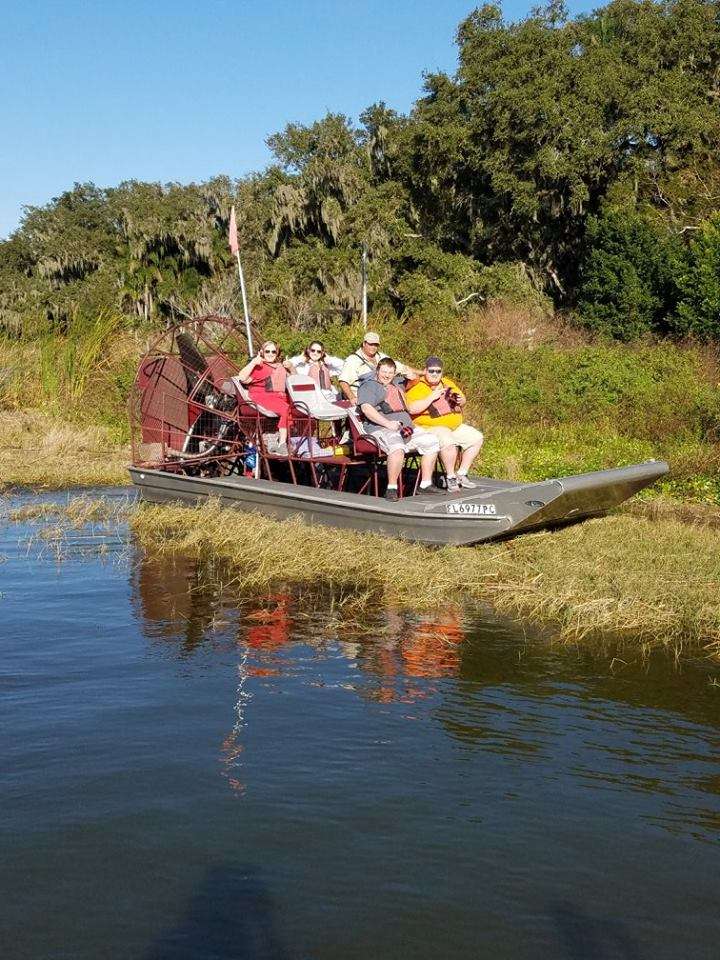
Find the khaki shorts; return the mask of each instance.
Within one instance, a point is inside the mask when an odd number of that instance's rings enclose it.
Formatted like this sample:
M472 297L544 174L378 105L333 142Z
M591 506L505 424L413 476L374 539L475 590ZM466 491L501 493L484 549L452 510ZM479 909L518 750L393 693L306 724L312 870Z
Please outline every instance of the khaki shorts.
M466 424L461 424L453 430L445 426L437 426L425 428L438 438L441 448L452 445L460 448L463 450L478 444L482 446L484 439L482 432Z
M387 429L382 429L371 434L381 448L387 455L401 448L405 453L416 452L422 455L435 453L439 452L440 445L437 437L422 427L415 427L412 436L405 442L398 432Z

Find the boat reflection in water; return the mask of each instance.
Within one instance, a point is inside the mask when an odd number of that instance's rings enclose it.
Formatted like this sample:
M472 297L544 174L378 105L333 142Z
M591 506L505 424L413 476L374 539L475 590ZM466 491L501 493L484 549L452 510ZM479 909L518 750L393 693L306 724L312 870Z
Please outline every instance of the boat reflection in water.
M466 620L461 605L450 605L439 614L401 611L388 604L380 608L374 604L360 611L351 603L337 605L326 596L288 590L273 592L262 597L242 595L237 589L213 579L213 573L195 560L180 556L158 559L139 556L134 568L133 594L139 616L148 638L178 643L178 656L187 656L202 647L233 644L248 654L248 676L280 676L286 659L273 655L292 643L308 644L320 655L332 645L334 656L339 652L367 675L367 683L357 685L360 695L384 702L405 701L428 696L428 687L412 685L413 679L436 679L458 676L461 668L461 643L466 634Z
M215 650L231 652L236 665L237 687L231 724L220 751L224 772L232 789L242 794L241 765L245 716L257 684L271 692L287 692L290 683L343 688L370 704L401 709L423 702L426 717L469 752L534 759L544 764L555 762L557 750L571 758L568 773L584 784L665 799L646 815L669 830L699 831L720 839L720 783L713 768L707 738L720 746L717 688L707 681L718 678L712 667L686 665L680 672L668 656L633 660L626 650L613 662L613 650L569 649L490 616L487 611L450 606L438 613L422 614L374 604L359 611L354 603L336 604L330 596L281 590L261 598L245 596L213 578L212 569L181 557L161 561L139 558L134 569L134 597L146 637L173 647L180 659ZM602 741L577 752L568 746L588 724L600 724ZM681 775L676 765L678 733L691 744Z

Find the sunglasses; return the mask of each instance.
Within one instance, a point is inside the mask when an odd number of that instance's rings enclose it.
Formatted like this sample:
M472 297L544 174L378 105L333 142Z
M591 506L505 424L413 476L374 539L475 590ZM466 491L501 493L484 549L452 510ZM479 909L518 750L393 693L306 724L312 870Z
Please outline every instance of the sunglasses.
M310 348L308 351L309 354L320 354L323 352L322 349L316 348Z
M442 368L437 368L433 367L431 368L427 368L427 372L433 374L441 374L442 372Z
M277 349L267 348L263 350L263 354L270 354L275 355L278 353Z

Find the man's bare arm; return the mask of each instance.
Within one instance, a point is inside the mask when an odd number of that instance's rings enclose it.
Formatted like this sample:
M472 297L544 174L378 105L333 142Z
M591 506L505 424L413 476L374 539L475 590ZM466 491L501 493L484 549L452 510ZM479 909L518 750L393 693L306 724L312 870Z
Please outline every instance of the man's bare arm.
M439 399L445 392L445 388L439 385L426 395L417 399L410 401L406 399L408 411L413 417L421 413L431 405L434 401Z
M358 403L357 402L357 395L355 392L347 382L340 380L339 379L338 383L341 390L345 398L354 404Z

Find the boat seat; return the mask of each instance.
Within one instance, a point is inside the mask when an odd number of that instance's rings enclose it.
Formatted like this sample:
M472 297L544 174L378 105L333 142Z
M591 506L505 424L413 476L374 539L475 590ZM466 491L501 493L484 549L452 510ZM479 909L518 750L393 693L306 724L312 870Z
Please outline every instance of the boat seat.
M347 410L348 424L355 454L364 456L375 457L385 457L384 453L380 448L374 437L366 429L365 424L358 411L357 407L352 406Z
M295 374L287 376L287 392L293 405L303 413L318 421L334 421L344 419L348 416L348 409L327 399L314 379L308 376Z

